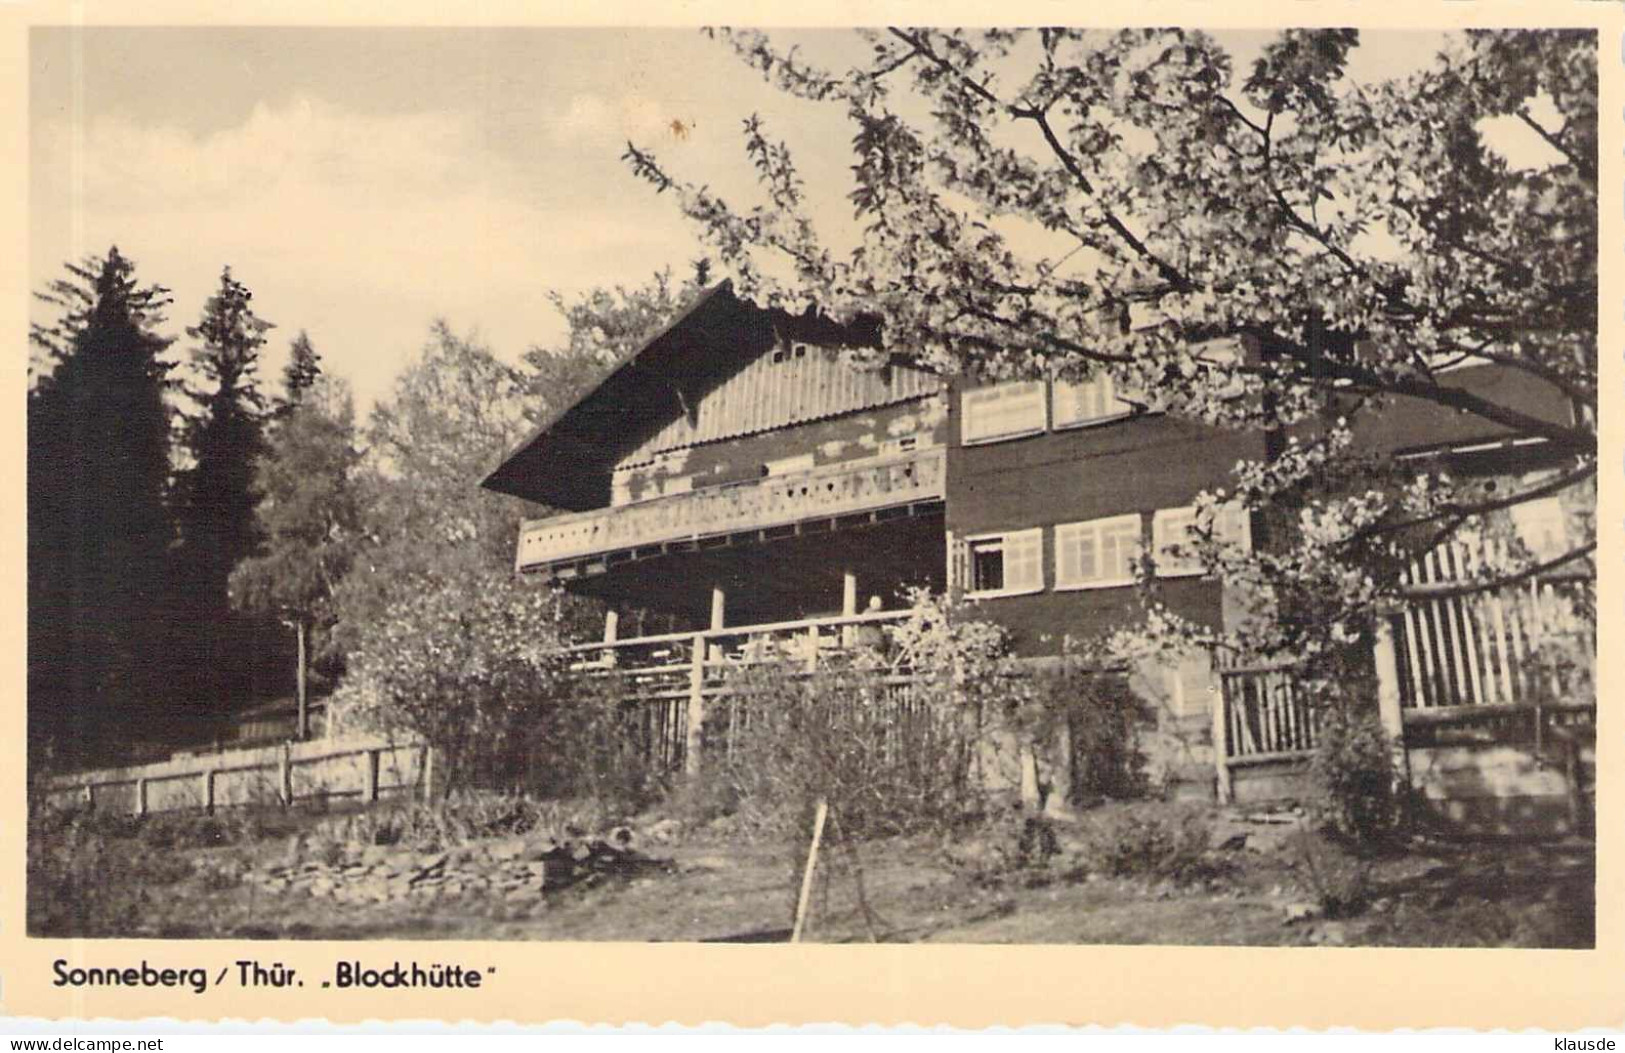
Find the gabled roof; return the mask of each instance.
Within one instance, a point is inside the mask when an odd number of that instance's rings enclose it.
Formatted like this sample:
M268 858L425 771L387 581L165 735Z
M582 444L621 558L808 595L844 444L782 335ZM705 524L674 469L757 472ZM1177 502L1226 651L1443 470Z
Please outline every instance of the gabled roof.
M786 340L802 341L826 347L879 346L879 321L867 318L841 325L813 311L796 317L779 310L760 308L736 296L726 280L702 292L667 325L610 368L577 398L553 412L482 481L484 488L572 511L608 505L611 467L637 446L692 445L815 418L814 408L805 407L773 423L760 414L746 414L729 430L710 425L698 427L700 402L711 392ZM849 396L847 404L830 399L829 414L921 394L919 378L910 375L865 396L851 383L833 385Z
M506 453L499 464L480 484L485 489L568 508L591 506L571 503L567 495L539 496L553 488L537 488L543 469L561 455L568 460L580 458L579 439L567 425L571 416L585 414L586 404L603 397L604 390L628 387L632 373L639 368L646 356L658 357L660 350L671 342L673 335L695 325L697 320L723 306L737 305L730 282L726 280L703 291L668 324L619 361L608 366L597 380L587 386L573 399L548 414L533 431Z

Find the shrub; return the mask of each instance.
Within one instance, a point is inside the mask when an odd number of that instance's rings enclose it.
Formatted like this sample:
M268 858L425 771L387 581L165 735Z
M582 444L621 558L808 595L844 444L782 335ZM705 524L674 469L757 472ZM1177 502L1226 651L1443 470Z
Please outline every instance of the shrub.
M1310 831L1302 831L1291 838L1292 850L1311 892L1323 914L1329 918L1349 917L1364 910L1370 898L1370 866L1324 836Z
M668 788L666 773L659 768L642 723L644 702L636 701L618 676L570 676L551 705L542 712L527 736L528 755L531 759L526 787L548 798L589 802L599 813L597 820L608 822L641 812L663 796Z
M191 875L192 869L178 853L150 849L135 838L141 824L126 817L110 817L82 811L65 811L40 807L30 812L26 854L28 932L38 936L100 936L127 935L140 929L156 894Z
M884 675L861 660L831 659L810 676L791 665L758 667L740 673L730 684L737 705L750 711L731 752L718 758L713 778L724 781L736 796L745 825L799 839L818 799L827 801L844 835L862 837L910 832L954 823L980 807L971 772L975 740L974 716L942 701L935 691L892 691L884 682Z
M1222 868L1210 854L1210 828L1205 817L1193 812L1180 813L1173 819L1140 811L1125 810L1097 817L1086 823L1083 839L1084 867L1092 872L1115 877L1140 877L1186 884L1199 882L1218 875Z
M1322 798L1320 809L1324 823L1358 844L1369 846L1381 843L1393 833L1399 818L1391 740L1374 715L1364 708L1350 703L1329 706L1321 710L1317 746L1312 762L1312 773Z

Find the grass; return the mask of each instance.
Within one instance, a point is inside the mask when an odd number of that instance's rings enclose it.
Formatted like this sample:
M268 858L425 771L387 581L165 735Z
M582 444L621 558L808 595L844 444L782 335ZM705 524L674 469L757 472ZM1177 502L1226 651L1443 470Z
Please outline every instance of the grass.
M1284 906L1316 897L1303 853L1284 840L1267 851L1209 845L1204 826L1217 816L1210 810L1147 803L1106 807L1054 825L1055 850L1034 854L996 830L950 844L917 836L863 844L858 861L874 927L861 912L851 859L834 846L823 856L814 895L811 940L862 943L872 937L899 942L1245 945L1298 945L1587 947L1594 943L1594 850L1585 840L1540 845L1419 842L1362 864L1363 908L1349 917L1284 924ZM551 893L538 905L518 905L476 895L359 906L292 893L269 894L241 878L246 869L287 861L290 852L317 853L337 829L359 834L389 825L382 816L324 817L272 811L260 814L127 819L81 816L32 823L29 851L29 934L166 938L769 941L784 939L790 925L795 881L785 847L771 843L743 844L721 824L648 851L672 859L672 872ZM456 829L476 840L481 832L467 821L430 824L408 812L404 828ZM1133 852L1124 839L1152 841L1153 851ZM480 813L507 814L487 804Z

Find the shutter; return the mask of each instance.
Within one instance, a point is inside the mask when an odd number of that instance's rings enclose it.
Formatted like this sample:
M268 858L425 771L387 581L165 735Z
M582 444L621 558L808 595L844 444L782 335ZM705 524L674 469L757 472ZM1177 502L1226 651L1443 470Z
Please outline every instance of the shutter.
M1004 547L1004 564L1005 576L1003 592L1033 591L1043 588L1042 564L1042 529L1032 529L1006 535Z
M1508 510L1516 535L1533 556L1539 560L1551 560L1567 552L1566 523L1560 499L1554 496L1524 502L1511 506Z
M1100 578L1100 531L1095 523L1073 523L1057 526L1056 533L1057 586L1071 586L1085 584Z
M1232 502L1222 507L1218 514L1216 526L1216 536L1229 545L1243 552L1250 552L1252 548L1251 529L1251 513L1241 502Z
M1043 431L1045 426L1045 384L1041 381L1000 384L964 392L961 399L961 442L967 443L1019 436Z
M1176 556L1169 551L1176 545L1189 546L1192 541L1191 531L1196 519L1196 511L1194 507L1157 510L1153 520L1153 548L1158 576L1173 576L1201 573L1203 566L1200 559L1191 554Z
M1056 428L1075 426L1106 419L1113 419L1128 414L1130 407L1116 398L1115 383L1109 375L1102 374L1086 382L1074 383L1055 382L1053 396L1054 424Z
M968 544L963 540L955 537L953 531L946 531L946 563L947 587L950 592L957 590L967 590L969 586L969 553Z
M1140 517L1136 514L1101 522L1101 565L1098 580L1116 582L1133 580L1135 576L1134 565L1142 542Z

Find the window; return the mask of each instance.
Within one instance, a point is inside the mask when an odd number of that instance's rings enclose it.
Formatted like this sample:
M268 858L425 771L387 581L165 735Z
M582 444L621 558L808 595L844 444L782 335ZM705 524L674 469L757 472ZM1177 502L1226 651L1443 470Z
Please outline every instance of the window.
M1142 522L1138 513L1083 522L1063 524L1056 527L1056 589L1105 588L1132 584L1135 580L1134 565L1142 546Z
M993 441L1044 432L1046 425L1045 385L1042 380L1000 384L964 392L961 401L961 439L964 444Z
M1191 533L1196 523L1196 508L1188 507L1158 510L1153 517L1153 547L1157 574L1164 577L1185 576L1203 573L1206 569L1202 561L1188 549L1194 539ZM1216 514L1214 527L1215 537L1222 542L1246 550L1251 548L1250 517L1244 506L1233 503L1223 506ZM1187 549L1177 557L1170 551L1175 546L1182 546Z
M1117 397L1115 383L1109 375L1102 374L1085 382L1075 383L1055 382L1053 390L1053 426L1058 429L1114 420L1127 416L1132 412L1132 407Z
M1039 591L1043 588L1042 565L1042 529L1032 529L1023 531L972 538L967 540L967 593L974 596L1012 595Z

